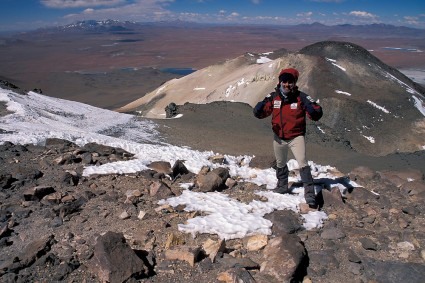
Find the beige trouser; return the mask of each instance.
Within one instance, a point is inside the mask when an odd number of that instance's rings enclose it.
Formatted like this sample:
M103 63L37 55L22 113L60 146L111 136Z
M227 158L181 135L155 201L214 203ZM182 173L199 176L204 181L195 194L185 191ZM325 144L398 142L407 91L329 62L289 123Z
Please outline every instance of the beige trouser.
M278 136L274 135L273 147L278 168L283 168L287 162L288 148L290 148L295 158L298 163L300 168L307 166L305 144L305 140L304 136L299 136L293 139L289 140L281 140Z

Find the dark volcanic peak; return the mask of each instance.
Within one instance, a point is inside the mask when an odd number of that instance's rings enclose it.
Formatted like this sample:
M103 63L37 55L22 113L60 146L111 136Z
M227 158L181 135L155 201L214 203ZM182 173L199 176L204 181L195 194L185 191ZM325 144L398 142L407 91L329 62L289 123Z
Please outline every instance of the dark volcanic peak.
M387 66L381 61L364 48L360 46L350 42L330 41L322 41L305 47L300 50L299 53L313 56L326 57L336 59L347 59L355 61L359 61L373 63Z

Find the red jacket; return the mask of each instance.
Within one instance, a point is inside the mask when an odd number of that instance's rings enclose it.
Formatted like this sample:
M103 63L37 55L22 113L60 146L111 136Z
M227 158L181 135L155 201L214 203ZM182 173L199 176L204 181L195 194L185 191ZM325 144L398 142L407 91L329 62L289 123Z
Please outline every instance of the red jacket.
M274 92L270 93L264 100L258 103L254 109L254 113L255 117L262 119L272 115L272 128L274 133L281 139L292 139L301 135L305 135L306 129L306 116L315 121L317 121L321 118L323 114L321 106L314 101L311 97L304 93L299 91L297 88L286 97L281 94L277 87Z

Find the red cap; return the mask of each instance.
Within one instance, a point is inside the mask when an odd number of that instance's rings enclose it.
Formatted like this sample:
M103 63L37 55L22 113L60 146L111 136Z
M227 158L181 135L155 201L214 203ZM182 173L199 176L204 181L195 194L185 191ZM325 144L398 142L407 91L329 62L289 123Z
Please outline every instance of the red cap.
M299 73L296 69L292 68L288 68L286 69L282 69L280 73L279 72L279 77L283 74L287 73L292 75L295 79L295 83L297 81L299 76Z

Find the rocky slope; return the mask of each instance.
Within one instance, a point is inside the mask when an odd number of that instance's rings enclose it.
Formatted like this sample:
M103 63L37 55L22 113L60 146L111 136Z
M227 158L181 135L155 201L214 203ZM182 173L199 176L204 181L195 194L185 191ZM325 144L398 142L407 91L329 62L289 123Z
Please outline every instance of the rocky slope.
M275 54L256 54L248 53L232 60L202 69L185 77L169 81L157 89L118 110L125 112L134 111L146 117L165 118L165 107L171 102L182 105L188 102L202 104L218 101L229 101L242 102L253 106L273 90L277 83L277 74L283 67L296 67L301 74L298 84L300 88L320 102L324 109L324 116L317 126L321 131L324 139L343 140L359 152L371 155L384 155L397 152L411 152L422 150L425 143L425 121L423 111L424 89L393 68L389 67L360 46L346 42L332 42L328 41L314 44L306 47L296 53L291 53L281 50Z
M131 159L132 155L120 149L91 144L80 147L64 140L48 139L45 146L4 144L0 146L0 281L5 282L185 282L196 280L204 282L422 282L425 275L425 221L424 214L425 183L423 174L414 170L376 172L364 167L357 168L343 178L352 178L364 187L351 188L343 198L339 190L322 189L322 209L329 217L321 229L306 230L301 226L303 217L291 211L275 211L266 217L273 222L273 235L260 235L225 241L220 240L216 235L202 234L195 237L179 232L177 225L197 215L179 206L158 205L158 200L183 193L179 183L194 182L192 190L202 192L219 191L243 202L262 198L253 193L266 188L230 179L224 167L210 171L207 167L198 175L188 172L182 163L170 164L155 162L151 164L151 170L125 175L98 175L87 177L82 176L83 166ZM324 180L316 179L318 184Z

